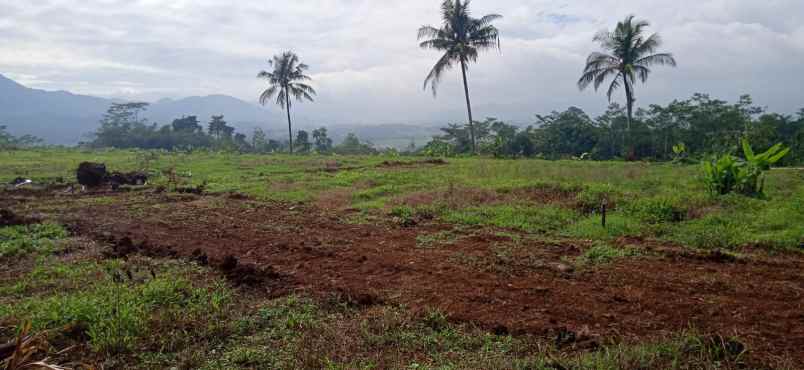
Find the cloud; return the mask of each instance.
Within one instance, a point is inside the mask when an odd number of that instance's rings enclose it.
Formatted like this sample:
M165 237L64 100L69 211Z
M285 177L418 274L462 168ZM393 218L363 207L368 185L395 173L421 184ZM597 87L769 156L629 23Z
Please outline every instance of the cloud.
M229 94L255 103L264 84L254 77L270 56L292 48L310 67L319 95L318 103L299 106L300 113L323 123L455 122L464 118L462 89L457 69L445 77L437 98L422 89L422 80L438 56L436 52L418 49L415 36L418 26L438 23L438 0L379 1L373 0L299 0L291 2L256 0L227 1L223 0L42 0L0 5L0 73L16 76L35 87L147 100L190 95ZM777 111L794 112L803 105L799 88L804 82L804 28L793 15L804 14L804 3L799 0L678 0L669 5L665 0L618 1L476 0L472 3L474 15L498 13L505 17L497 23L503 38L502 52L486 52L470 70L470 86L477 117L490 116L527 122L535 115L575 105L597 114L608 104L603 93L580 92L574 85L587 54L597 49L591 39L595 32L610 27L629 13L652 21L652 30L662 33L666 50L675 53L680 65L677 69L657 68L648 84L637 87L638 104L663 103L704 91L725 99L735 99L742 93L751 93L757 102Z

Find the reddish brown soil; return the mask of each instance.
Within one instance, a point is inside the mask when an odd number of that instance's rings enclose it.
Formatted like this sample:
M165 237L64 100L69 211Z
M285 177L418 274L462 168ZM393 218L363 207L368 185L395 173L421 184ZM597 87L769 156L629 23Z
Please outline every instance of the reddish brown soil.
M441 309L455 320L472 322L496 332L525 333L560 337L568 330L601 341L610 339L631 341L658 337L692 328L701 332L740 337L760 364L786 355L804 367L804 258L796 254L767 255L762 252L736 260L688 252L682 249L635 239L621 241L652 251L649 257L624 259L608 265L578 270L568 267L563 258L577 256L589 243L572 241L549 243L525 240L518 243L484 230L462 231L466 235L453 243L426 249L416 247L416 236L450 228L444 225L426 224L414 228L391 225L353 225L342 221L338 213L310 206L254 201L237 197L129 193L116 195L117 201L109 205L72 202L67 198L18 201L31 211L39 204L59 204L67 209L58 216L80 234L120 244L123 237L132 239L128 251L183 256L222 267L231 278L254 288L275 296L300 291L316 294L340 293L363 305L385 302L405 305L415 310ZM500 258L500 251L508 252L508 257Z

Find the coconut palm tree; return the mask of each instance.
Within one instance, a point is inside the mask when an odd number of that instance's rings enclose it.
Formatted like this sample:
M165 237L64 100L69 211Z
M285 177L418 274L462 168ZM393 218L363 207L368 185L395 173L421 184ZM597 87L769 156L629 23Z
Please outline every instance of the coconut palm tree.
M295 53L288 51L279 56L275 55L272 60L268 61L269 66L273 67L273 72L262 71L256 76L268 81L271 86L260 95L260 104L265 105L267 101L276 97L275 103L287 112L289 140L289 150L292 155L293 152L293 139L291 117L290 111L291 107L291 97L299 101L307 100L312 102L316 92L312 87L303 82L312 80L311 78L303 73L309 68L306 64L300 63L299 58Z
M437 86L443 73L452 68L456 62L460 65L463 80L473 152L476 152L476 143L469 92L466 74L469 62L476 62L480 51L500 46L498 29L490 23L502 17L496 14L486 15L479 19L471 17L468 8L470 0L444 0L441 6L442 27L422 26L418 32L418 38L421 42L420 47L427 49L434 49L444 53L427 76L424 82L424 90L430 85L435 97Z
M646 82L651 71L650 67L657 65L663 65L676 66L676 62L671 53L654 53L661 44L660 36L655 33L646 37L645 32L650 23L643 20L634 20L634 15L629 15L623 21L619 22L613 32L603 31L597 34L594 38L607 53L593 52L588 57L583 74L577 83L581 91L593 83L596 91L604 83L607 78L614 77L608 89L607 96L610 102L614 92L622 85L625 89L627 108L627 128L630 132L634 100L634 85L638 78L642 83Z

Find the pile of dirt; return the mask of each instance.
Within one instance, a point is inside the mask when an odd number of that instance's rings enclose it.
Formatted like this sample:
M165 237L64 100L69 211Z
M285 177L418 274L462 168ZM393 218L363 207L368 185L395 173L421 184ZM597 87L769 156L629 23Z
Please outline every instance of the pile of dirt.
M79 184L90 188L94 188L106 185L110 185L114 187L122 185L143 185L147 183L148 177L146 174L138 171L126 172L122 172L116 171L112 172L108 172L105 164L101 163L85 162L81 162L76 172L76 177Z
M39 220L31 218L22 217L17 215L10 210L6 209L0 209L0 227L12 226L33 224L38 222Z

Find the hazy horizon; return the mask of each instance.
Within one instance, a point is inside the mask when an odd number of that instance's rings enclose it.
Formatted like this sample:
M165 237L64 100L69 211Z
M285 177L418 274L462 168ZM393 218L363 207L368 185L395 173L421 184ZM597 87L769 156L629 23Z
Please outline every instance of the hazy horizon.
M234 4L221 0L160 2L151 0L113 1L44 0L34 3L0 5L1 73L29 87L117 99L154 101L192 96L229 95L254 104L265 84L255 77L272 55L293 49L308 65L319 95L316 103L299 105L296 114L326 119L332 124L346 124L459 121L466 118L458 71L453 69L444 79L437 98L422 89L422 80L440 55L417 47L416 29L423 24L439 25L439 0L415 0L402 3L350 0L281 2L281 9L271 2L241 1ZM614 0L559 2L515 0L474 0L471 5L475 17L493 12L505 16L497 23L502 39L502 51L484 53L470 69L469 82L477 117L491 116L514 121L532 121L533 115L576 106L596 115L608 105L604 92L578 91L575 84L588 54L599 49L591 39L597 31L611 28L628 13L649 21L665 42L660 50L675 53L679 68L655 68L647 85L637 86L637 107L660 104L701 92L733 102L742 94L751 94L757 104L782 113L793 113L804 106L799 89L804 82L804 28L791 15L804 13L804 3L795 0L757 1L677 1L671 10L658 0L630 2L627 6ZM623 103L621 90L613 99Z

